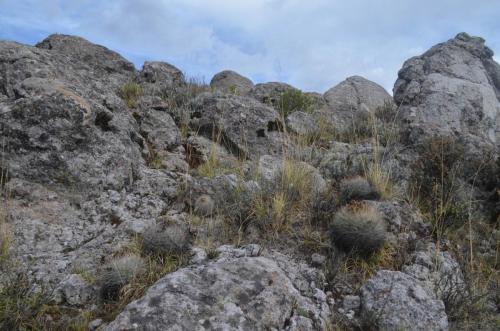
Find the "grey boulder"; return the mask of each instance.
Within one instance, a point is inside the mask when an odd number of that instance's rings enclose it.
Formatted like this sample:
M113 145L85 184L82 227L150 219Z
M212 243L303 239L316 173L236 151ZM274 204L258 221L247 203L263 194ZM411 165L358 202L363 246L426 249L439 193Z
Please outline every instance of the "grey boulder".
M247 95L251 91L254 86L253 82L249 79L233 71L229 70L225 70L216 74L212 79L210 83L210 87L214 90L229 94L243 95Z
M269 154L278 154L282 152L279 146L282 141L281 133L279 132L280 122L278 113L273 109L249 98L232 95L226 95L207 93L203 93L193 101L190 126L201 134L215 141L219 140L230 152L237 156L254 159L260 155Z
M401 105L399 110L403 127L403 137L405 142L418 143L429 137L436 136L456 135L465 136L469 135L479 137L483 145L498 145L500 140L500 66L492 59L493 53L485 44L484 39L470 36L465 33L460 33L454 38L444 43L438 44L420 56L414 57L406 61L398 74L398 78L394 87L394 96L396 103Z
M307 325L309 330L324 330L330 313L327 304L313 297L314 290L305 276L306 270L299 271L302 266L281 255L276 258L255 255L253 249L232 249L226 246L220 253L218 259L207 264L190 266L167 275L151 287L142 298L129 304L104 330L108 331L117 330L269 330L299 330L298 326Z
M360 117L365 116L376 111L379 107L383 107L385 103L391 101L392 98L383 87L375 83L360 76L352 76L325 92L323 96L327 104L325 112L329 115L329 119L334 127L339 129L346 125L352 125L352 121L357 121Z
M366 323L384 330L448 330L448 320L445 311L444 303L436 298L433 292L421 285L419 281L408 275L398 271L393 271L381 270L361 288L361 313Z

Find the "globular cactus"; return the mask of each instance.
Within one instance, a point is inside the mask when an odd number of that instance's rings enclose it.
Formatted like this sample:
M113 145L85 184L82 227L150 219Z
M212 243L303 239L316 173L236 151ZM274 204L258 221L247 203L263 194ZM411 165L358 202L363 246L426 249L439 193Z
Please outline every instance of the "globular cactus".
M195 200L195 202L194 209L195 213L201 216L209 216L213 214L215 210L215 204L213 200L209 195L204 194L200 196Z
M103 271L100 277L100 287L101 297L106 300L116 300L119 296L121 288L145 272L145 265L143 259L136 255L128 255L110 261Z
M176 224L166 225L158 224L148 228L144 231L142 245L144 253L148 254L169 255L179 255L186 252L189 248L190 244L190 235L188 227Z
M380 196L379 192L369 183L367 179L358 176L352 178L344 179L340 184L339 197L342 204L348 203L354 200L358 201L363 200L377 200Z
M363 256L368 256L380 250L384 245L387 237L386 226L382 216L379 212L372 207L364 204L355 204L342 207L335 215L330 227L331 241L339 248L349 253L353 252Z

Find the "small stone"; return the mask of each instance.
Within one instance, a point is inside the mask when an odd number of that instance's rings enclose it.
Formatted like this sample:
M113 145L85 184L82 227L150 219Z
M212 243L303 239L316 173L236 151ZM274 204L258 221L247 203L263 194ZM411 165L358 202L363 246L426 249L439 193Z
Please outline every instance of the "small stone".
M92 321L88 324L88 330L91 331L97 330L97 328L101 326L103 324L103 320L101 319L96 319Z

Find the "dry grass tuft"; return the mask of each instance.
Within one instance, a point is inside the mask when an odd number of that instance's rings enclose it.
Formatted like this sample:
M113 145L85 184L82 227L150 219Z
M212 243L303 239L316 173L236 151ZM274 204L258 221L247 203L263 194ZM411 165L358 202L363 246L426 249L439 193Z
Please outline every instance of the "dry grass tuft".
M119 92L119 96L125 101L126 105L130 108L136 108L138 99L143 95L143 90L141 86L137 83L132 81L127 83L123 86L122 87Z

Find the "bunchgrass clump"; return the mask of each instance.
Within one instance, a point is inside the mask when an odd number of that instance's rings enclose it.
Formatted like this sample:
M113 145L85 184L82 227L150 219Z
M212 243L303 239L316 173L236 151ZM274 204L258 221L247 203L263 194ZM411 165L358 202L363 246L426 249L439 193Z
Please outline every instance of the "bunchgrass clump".
M137 106L137 102L139 98L143 95L143 89L138 83L131 81L122 86L122 87L119 92L119 96L125 101L126 105L130 108L134 108Z
M451 137L435 137L429 139L422 147L419 157L413 166L414 170L411 179L411 187L416 194L420 204L420 208L433 226L434 234L438 239L451 227L458 227L465 223L468 216L465 203L456 193L459 191L460 179L463 178L465 161L463 157L465 151L463 146L457 142L455 138Z
M122 287L131 282L145 272L145 266L144 261L140 256L134 255L127 255L120 258L113 259L105 268L99 279L100 285L101 297L106 300L116 300L119 298Z
M364 170L366 178L370 184L378 194L378 197L384 200L388 200L392 198L395 194L395 188L390 176L390 169L383 165L379 157L376 154L374 157L375 160L367 165L366 165ZM376 151L373 153L378 154L378 152Z
M288 89L281 95L278 104L278 108L282 116L285 118L290 114L296 111L310 112L313 106L314 102L310 97L299 90L292 89Z
M144 231L142 239L142 249L145 254L152 255L156 254L164 256L175 255L179 255L184 253L190 248L190 236L187 228L176 224L168 225L162 225L158 224L150 227Z
M381 214L374 208L365 204L360 203L356 203L341 208L335 215L330 227L331 240L336 246L344 251L356 253L362 256L369 256L377 252L384 246L386 239L386 226Z
M363 200L377 200L380 196L379 192L373 187L367 179L359 176L356 177L345 179L340 183L339 195L339 199L341 203L345 204L350 202L354 200L358 201Z

